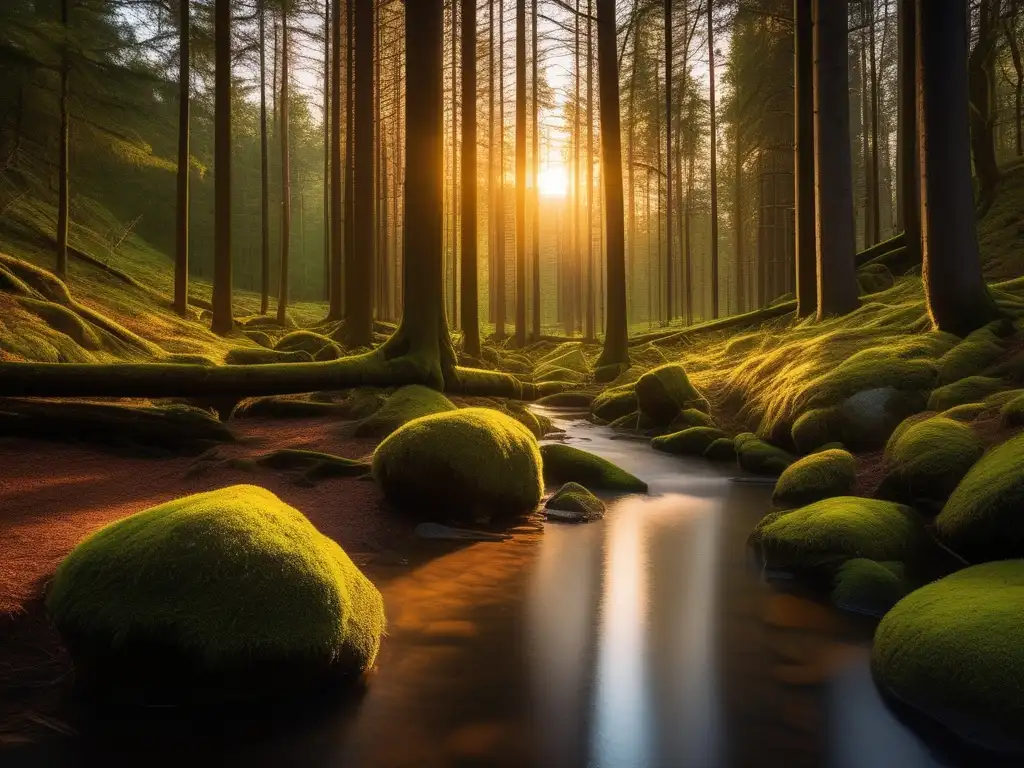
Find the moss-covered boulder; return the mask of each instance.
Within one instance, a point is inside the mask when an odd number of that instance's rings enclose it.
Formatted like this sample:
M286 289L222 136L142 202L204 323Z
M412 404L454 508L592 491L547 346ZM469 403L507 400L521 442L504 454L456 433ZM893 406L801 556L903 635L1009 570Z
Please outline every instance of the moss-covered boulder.
M750 539L761 551L767 566L773 570L808 571L836 568L850 558L867 558L879 561L908 561L914 559L923 541L924 531L921 521L909 507L882 500L843 496L822 500L793 511L769 514L757 525Z
M339 676L362 674L374 663L385 624L382 596L335 542L319 533L303 515L263 488L239 485L170 501L106 526L81 542L58 567L47 597L47 607L74 659L79 680L89 687L145 698L158 693L162 700L267 698L313 686Z
M600 519L605 514L605 506L603 502L586 488L578 483L569 482L562 486L545 504L546 514L548 518L564 522L587 522Z
M909 416L924 411L927 401L926 394L922 391L904 388L884 387L859 392L843 401L840 407L842 428L840 440L854 451L869 451L883 447L896 426Z
M970 376L933 390L928 400L927 406L929 410L941 412L958 405L980 401L999 391L1007 388L1007 384L1001 379L983 376Z
M942 505L983 452L982 443L971 427L945 417L933 417L914 421L893 435L886 448L885 461L887 472L879 488L878 495L883 498L910 504L923 511L938 512Z
M276 344L275 349L288 352L305 351L311 355L315 355L324 348L333 344L331 339L315 332L306 330L298 330L289 333L280 338Z
M455 410L455 406L446 397L436 390L419 385L410 385L399 389L389 396L380 408L364 419L355 427L354 434L361 437L385 437L401 426L419 417Z
M646 493L647 484L604 458L568 445L557 443L541 445L544 477L548 483L557 484L575 482L590 488L613 491Z
M580 344L571 342L564 346L560 346L551 353L541 358L538 362L537 373L540 373L546 369L559 368L568 369L584 375L589 370L589 366Z
M970 334L942 356L937 362L938 376L937 384L944 386L973 375L979 374L998 360L1004 353L1004 345L999 335L1003 326L1001 321L983 327Z
M685 409L693 407L706 409L707 405L700 393L691 384L683 366L678 364L665 364L648 371L637 380L635 387L639 410L646 414L654 424L668 425Z
M1024 435L1018 435L994 448L973 465L957 486L935 520L936 530L941 539L953 550L971 562L975 562L1024 557Z
M902 563L881 563L865 558L853 558L842 564L835 575L831 599L836 606L843 610L875 616L882 616L906 594L906 587L902 579Z
M595 397L591 404L591 413L596 417L604 421L609 422L638 410L639 406L636 393L632 385L624 385L607 389Z
M786 451L771 444L748 432L734 439L738 463L741 469L756 474L770 476L778 476L795 461L795 457Z
M780 476L773 493L773 503L780 508L791 508L803 506L826 498L851 495L856 479L856 458L846 450L830 449L811 454L796 461L785 469Z
M281 351L263 348L241 347L230 350L225 357L225 363L233 365L262 365L278 363L309 362L313 361L312 355L302 350L292 351Z
M1024 560L1012 560L969 567L910 593L885 615L875 633L872 662L875 679L884 691L952 731L967 743L997 752L1024 756L1024 696L1024 642Z
M876 389L892 389L916 391L933 389L937 376L935 366L929 361L918 359L906 359L888 354L879 354L872 350L866 350L853 356L827 373L809 382L796 398L796 408L798 412L840 404L845 400L859 393Z
M511 517L532 511L538 506L543 490L541 456L535 437L518 421L496 410L487 408L468 408L433 414L415 419L398 428L377 447L372 462L373 477L392 504L418 518L433 520L440 518L467 521L493 517Z
M842 413L839 407L834 406L827 408L819 408L806 411L795 420L791 429L791 436L794 444L799 452L804 454L813 452L823 445L828 443L842 440Z
M688 455L701 456L715 440L728 437L725 432L712 427L692 427L680 431L653 438L651 445L656 450L677 455Z
M725 437L714 440L705 450L703 454L704 458L716 462L736 462L736 449L732 438Z
M670 425L671 430L677 431L693 427L705 427L716 428L717 424L709 414L695 408L689 408L684 410L674 419Z
M991 409L982 402L976 403L966 403L961 405L955 406L940 413L940 416L964 423L969 423L974 421Z
M589 409L594 399L594 395L586 392L570 391L548 395L537 400L535 404L547 407L558 408L576 408Z
M580 373L570 369L556 366L554 367L547 367L534 373L534 381L541 382L559 382L571 384L577 384L583 382L586 378L585 374Z
M545 436L553 427L550 420L546 417L535 414L521 402L509 401L505 406L499 409L519 422L531 432L535 437L539 439Z
M1009 427L1017 427L1024 426L1024 395L1016 397L1003 405L1000 409L1000 420L1003 425Z

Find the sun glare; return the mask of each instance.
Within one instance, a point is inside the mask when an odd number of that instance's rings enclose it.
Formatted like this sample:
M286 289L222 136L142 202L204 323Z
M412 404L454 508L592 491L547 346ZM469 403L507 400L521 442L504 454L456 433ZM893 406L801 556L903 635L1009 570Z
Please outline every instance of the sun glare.
M569 184L568 175L564 166L551 164L538 174L538 189L541 196L548 197L565 197L567 193Z

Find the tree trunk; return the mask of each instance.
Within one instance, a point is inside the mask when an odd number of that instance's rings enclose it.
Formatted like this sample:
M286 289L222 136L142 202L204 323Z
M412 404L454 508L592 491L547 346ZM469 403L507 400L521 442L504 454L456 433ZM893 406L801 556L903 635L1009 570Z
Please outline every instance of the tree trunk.
M190 15L189 0L179 0L180 6L179 39L179 104L176 233L176 250L174 280L174 309L180 316L186 316L188 308L189 215L190 107Z
M580 137L581 89L580 0L575 0L576 12L574 28L574 52L575 56L574 71L575 89L574 112L574 122L572 138L573 145L572 196L573 222L572 249L572 288L570 294L570 305L572 309L569 315L572 323L568 330L570 334L575 332L579 319L578 314L581 309L581 269L582 259L581 250L580 195L581 146Z
M288 8L287 3L282 6L282 52L280 108L280 129L282 212L279 288L277 307L277 321L281 326L286 326L289 286L289 276L291 221L291 192L289 138L290 111L289 106L289 47Z
M971 137L968 122L970 87L968 77L966 44L968 29L967 7L956 0L926 0L919 0L917 7L917 84L918 92L923 244L923 278L928 309L936 328L962 336L990 322L996 315L996 309L982 277L974 208L970 156Z
M69 61L69 8L71 0L61 0L61 20L63 36L61 52L60 91L60 105L58 198L58 216L56 234L56 275L65 281L68 277L67 262L69 219Z
M863 244L865 249L875 244L872 239L872 235L874 228L871 190L873 185L871 161L869 104L865 33L862 28L859 43L859 62L858 79L861 111L860 116L862 163L864 176L863 219ZM860 7L864 8L864 0L862 0Z
M587 203L586 214L586 237L587 241L586 252L587 263L586 276L586 293L584 337L589 340L596 339L595 284L594 274L595 266L594 260L593 211L593 124L593 25L591 19L593 15L593 0L587 1L586 69L587 74L586 89L587 145L585 182L587 187L586 198Z
M373 320L375 256L374 241L375 224L373 171L374 141L373 106L374 36L373 32L374 0L354 0L354 78L352 160L354 164L352 225L353 229L353 251L346 255L345 310L344 338L347 345L356 347L372 345L373 340Z
M1017 36L1017 29L1019 6L1018 0L1012 0L1011 5L1004 24L1004 30L1010 52L1015 75L1014 88L1014 119L1015 141L1015 153L1019 158L1024 152L1024 147L1022 147L1022 95L1024 95L1024 65L1021 53L1020 42Z
M231 120L232 89L231 80L231 0L216 0L215 7L215 135L214 140L215 224L214 273L212 303L213 307L212 330L218 334L227 334L233 328L232 307L231 193L231 153L232 149Z
M916 90L916 0L899 0L899 33L900 103L899 107L900 119L898 142L900 149L900 208L904 234L904 241L911 264L920 262L921 236L920 175L918 144L918 96Z
M341 139L342 135L341 118L342 114L341 101L342 63L341 50L342 0L332 0L331 44L332 48L331 61L330 142L331 150L330 187L330 283L328 320L342 320L342 280L344 231L345 217L343 208L347 189L343 191Z
M979 188L978 211L980 216L984 215L992 203L1000 176L995 150L994 128L995 124L991 85L994 79L997 35L996 22L999 0L982 0L979 4L979 19L977 40L968 60L969 82L971 143L974 166Z
M505 183L505 121L504 56L505 49L504 22L504 0L498 0L499 30L498 61L499 104L498 117L498 156L499 162L497 191L496 246L496 319L495 338L502 341L505 337L505 325L507 318L506 295L505 229L506 217L504 191Z
M532 340L539 340L542 333L541 318L540 221L539 181L538 66L539 53L538 42L538 0L532 0L531 6L532 60L532 178L533 185L532 204L534 215L532 235Z
M869 30L869 40L871 99L871 176L870 199L872 210L872 244L879 242L881 238L881 221L879 185L880 181L879 144L879 82L876 57L876 41L874 0L869 0L870 11Z
M515 342L518 348L525 347L527 335L526 290L526 0L516 0L516 304Z
M258 14L260 57L260 133L261 155L261 314L267 314L269 307L270 258L270 245L269 178L269 146L267 126L265 34L266 0L260 0Z
M323 299L330 303L331 299L331 246L330 225L331 199L330 194L331 154L331 90L332 86L331 55L332 40L331 31L331 13L330 0L324 0L324 81L323 119L324 135L323 170L323 200L322 213L323 221L322 234L323 256Z
M672 0L664 0L665 69L666 75L665 101L666 121L666 190L667 224L666 295L666 319L670 324L674 318L673 297L673 183L672 110L672 68L673 64L672 37L672 15L671 10Z
M692 225L693 209L692 201L694 188L695 153L691 151L688 156L687 173L687 183L683 239L683 271L684 289L685 321L687 326L693 325L693 306L694 302L693 281Z
M813 86L814 82L812 0L795 0L795 79L794 96L796 148L794 200L796 239L796 292L798 317L806 317L816 313L817 297L815 210L814 115Z
M625 245L619 89L616 42L615 0L597 0L598 60L598 75L601 127L601 141L606 212L605 223L608 305L604 344L598 365L629 364L625 272Z
M847 6L828 0L815 0L814 41L815 175L817 232L818 317L846 314L858 305L858 286L855 270L855 238L853 216L853 191L850 146L850 123L848 89Z
M463 45L462 58L462 137L461 236L462 240L461 291L463 342L463 352L473 357L480 357L479 307L478 288L477 148L477 30L476 3L472 0L463 0L461 16Z
M636 171L634 163L636 137L635 133L636 111L636 69L640 51L639 38L639 19L636 18L633 29L633 51L632 68L629 81L628 111L627 166L629 176L628 199L626 214L628 219L627 280L627 303L635 302L635 268L637 252L635 194L635 181Z
M709 182L710 186L711 268L710 284L712 300L712 319L719 318L719 260L717 174L717 133L715 87L715 60L713 18L714 3L708 1L707 6L709 64L710 162Z
M452 310L450 319L452 328L457 328L459 324L459 315L458 284L459 278L458 263L459 255L457 231L458 227L458 197L459 179L457 159L458 155L457 137L458 133L457 89L458 81L457 53L458 45L458 0L451 0L451 31L452 39L451 82L452 124L451 128L452 180L451 208L452 214L452 291L451 300ZM476 0L462 0L466 2L476 2Z

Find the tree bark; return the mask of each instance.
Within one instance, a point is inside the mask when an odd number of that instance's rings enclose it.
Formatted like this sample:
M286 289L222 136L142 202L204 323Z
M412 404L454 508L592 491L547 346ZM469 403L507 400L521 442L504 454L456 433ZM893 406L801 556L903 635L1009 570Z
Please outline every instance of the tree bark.
M451 0L451 24L452 46L451 72L452 104L451 148L452 158L452 188L451 193L452 229L451 241L452 253L452 265L451 328L459 328L459 296L458 292L459 272L459 253L457 232L458 226L458 197L459 179L457 159L458 155L457 137L458 133L457 89L458 79L457 54L458 50L458 0ZM476 0L462 0L466 2L476 2Z
M904 244L908 251L908 257L915 263L920 261L921 234L920 179L916 77L916 0L899 0L899 19L900 117L898 142L900 149L900 209L904 234Z
M179 103L176 231L176 248L174 282L174 309L180 316L186 316L188 307L189 215L190 110L190 15L189 0L179 0L180 6L179 37Z
M344 203L345 193L342 182L341 119L342 114L341 103L342 62L341 51L342 0L332 0L331 47L330 145L331 150L330 185L330 274L328 319L337 321L343 319L342 304L342 283L344 228Z
M291 192L289 138L290 111L289 106L289 57L288 3L282 4L282 52L280 108L280 129L282 214L279 287L277 306L277 320L280 325L286 326L289 285L290 240L291 234Z
M598 365L629 364L625 271L625 243L619 88L616 42L615 0L597 0L598 60L598 77L601 125L601 141L606 212L605 223L608 305L604 344Z
M1022 96L1024 96L1024 63L1022 59L1020 42L1017 36L1017 28L1019 8L1018 0L1012 0L1008 16L1004 23L1004 30L1010 52L1015 75L1014 88L1014 119L1015 141L1015 154L1019 157L1024 155L1024 146L1022 146Z
M347 11L346 16L346 128L345 151L344 212L344 235L342 296L341 300L343 313L347 312L349 290L348 286L350 262L355 259L354 189L354 116L355 36L355 0L346 0Z
M968 30L967 7L956 0L919 0L917 7L917 76L923 243L923 279L928 310L937 329L963 336L991 321L998 313L982 277L974 207L970 156L971 138L968 121L970 87L968 77L966 43Z
M850 121L848 91L847 5L827 0L815 0L814 43L815 174L817 238L818 318L846 314L858 305L858 286L855 270L855 238L853 216L853 191L850 146Z
M504 193L505 183L505 121L504 54L505 50L504 21L504 0L498 0L499 30L498 61L499 105L498 114L498 153L499 163L496 196L497 203L496 234L496 298L495 339L502 340L506 337L505 325L507 318L506 287L505 234L506 213Z
M355 347L370 346L373 341L373 321L375 257L375 225L373 169L374 163L374 96L373 92L374 48L373 20L374 14L374 0L352 0L354 7L354 79L352 160L354 165L352 225L353 229L353 251L345 256L345 309L344 338L347 345Z
M540 221L539 184L538 68L539 51L538 44L538 0L531 1L532 66L532 180L533 184L532 205L534 215L532 235L532 337L536 342L542 334L541 321Z
M332 127L331 104L332 75L331 62L332 41L330 0L324 0L324 81L323 119L324 135L323 168L323 203L322 208L323 224L322 233L323 255L323 299L330 303L332 295L331 288L331 234L330 229L331 207L330 181L332 152L331 147L331 133Z
M979 23L976 43L968 58L970 110L970 124L972 155L979 188L978 211L980 216L984 216L993 200L1000 177L996 155L994 132L995 124L991 87L994 77L997 35L996 20L999 0L981 0L979 4Z
M667 224L666 295L666 319L670 324L674 318L673 301L674 297L673 280L673 183L672 110L672 68L673 62L672 37L672 0L664 0L665 72L666 81L665 96L666 128L666 190Z
M70 0L61 0L61 20L63 37L61 49L60 94L60 107L58 193L58 216L56 232L56 275L65 281L68 277L67 264L69 217L69 78L70 63L69 58L69 22Z
M707 8L709 62L710 166L709 178L710 190L711 264L711 274L712 318L716 320L719 316L719 260L718 221L717 168L717 132L715 86L715 62L713 16L714 3L708 1Z
M462 80L462 139L461 236L462 241L461 290L463 340L463 352L477 359L480 355L478 276L477 160L477 24L475 0L463 0L461 16L463 45L461 74Z
M261 155L261 314L267 314L269 307L270 258L270 245L269 178L269 145L267 127L265 33L266 0L260 0L258 14L260 58L260 133Z
M593 140L593 27L591 19L593 15L593 0L587 0L586 70L587 74L586 89L587 145L585 182L587 187L586 198L587 203L586 214L586 237L587 241L586 252L587 263L586 274L586 294L584 332L584 339L592 340L596 338L595 283L594 274L595 270L593 224L593 167L594 163Z
M817 307L817 268L815 252L816 241L815 222L814 103L813 85L814 79L813 48L813 0L795 0L795 72L794 95L796 151L794 172L795 184L794 190L796 266L797 317L806 317L815 314Z
M212 298L213 309L212 330L218 334L227 334L233 328L232 305L231 194L231 110L232 96L231 73L231 0L216 0L215 7L215 132L214 143L215 221L214 274Z
M526 0L516 0L516 304L515 343L520 348L525 347L527 337L526 300L526 27Z
M636 170L634 164L635 149L636 95L637 64L640 51L639 38L639 19L634 20L633 35L633 47L632 70L630 74L627 119L628 124L627 151L627 168L629 176L628 199L626 213L628 221L627 278L627 303L635 302L635 269L637 249L636 227L635 190Z
M876 53L875 13L874 0L869 0L868 4L871 10L868 30L869 34L869 41L871 100L871 176L870 199L872 210L872 244L879 242L881 238L881 218L879 189L880 181L879 129L879 81L877 68Z

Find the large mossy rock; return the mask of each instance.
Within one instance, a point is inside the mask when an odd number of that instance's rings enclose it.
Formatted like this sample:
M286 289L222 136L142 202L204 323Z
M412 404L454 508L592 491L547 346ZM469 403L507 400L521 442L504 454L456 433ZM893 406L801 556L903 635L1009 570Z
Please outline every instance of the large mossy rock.
M640 377L635 384L635 389L639 410L650 418L653 423L659 425L668 425L683 411L692 407L707 410L707 403L698 391L691 384L683 366L678 364L665 364L652 369Z
M973 375L979 374L998 360L1006 351L999 334L1004 331L1003 321L997 321L971 333L941 357L937 363L939 385L944 386Z
M605 512L605 506L603 502L586 488L578 483L570 482L562 486L545 504L546 513L549 518L564 522L589 522L602 518Z
M761 551L769 569L801 572L835 568L850 558L866 558L878 561L908 561L914 559L923 541L924 531L921 521L909 507L886 501L849 496L825 499L793 511L769 514L757 525L750 539Z
M778 476L795 461L794 457L786 451L762 440L751 433L743 433L734 439L738 463L741 469L756 474L768 476Z
M1001 379L983 376L969 376L936 389L930 395L927 405L928 409L934 411L944 411L958 405L980 401L1000 391L1008 388L1007 384Z
M899 701L919 711L975 746L1024 757L1024 642L1024 561L1010 560L969 567L912 592L884 616L876 631L872 657L873 674L880 687Z
M439 518L472 522L482 518L501 517L506 518L533 511L539 503L543 490L541 455L536 439L527 428L511 417L490 408L467 408L425 416L414 420L397 429L376 448L372 463L373 477L391 503L417 518L435 520Z
M156 695L179 701L263 698L317 686L329 679L360 674L373 665L386 623L382 596L336 543L323 535L300 513L263 488L241 485L173 500L108 525L82 541L58 567L46 600L48 609L74 659L79 680L92 690L146 697Z
M608 388L595 397L591 404L591 413L596 417L606 422L611 422L638 410L638 399L633 385L628 384L620 386Z
M568 445L557 443L550 443L541 446L541 454L543 458L543 469L545 480L552 484L575 482L590 488L613 491L634 492L646 493L647 484L604 458Z
M1019 435L995 447L973 465L954 490L935 521L937 533L947 546L971 562L975 562L1024 557L1024 435Z
M677 455L685 455L702 456L712 443L719 439L727 438L726 433L713 427L691 427L671 434L655 437L650 445L656 450Z
M695 408L689 408L682 411L671 423L670 428L677 431L693 427L708 427L715 428L717 425L712 417L708 414Z
M836 405L805 410L794 422L791 429L791 437L799 453L810 453L829 443L840 442L856 451L870 451L883 447L895 428L908 417L925 409L927 402L926 394L917 390L880 387L860 391L846 398Z
M878 490L879 497L912 505L923 511L937 512L968 471L983 453L982 443L971 427L949 418L935 417L916 420L894 432L886 448L885 461L887 472Z
M454 404L438 391L421 385L409 385L396 390L378 409L360 422L353 431L355 435L361 437L385 437L403 425L419 417L456 410Z
M736 450L733 438L724 437L714 440L705 450L703 454L705 459L716 462L736 462Z
M826 498L851 495L855 484L857 464L854 456L847 451L839 449L829 449L803 457L786 468L780 476L773 493L773 503L780 508L791 508L803 506Z
M834 585L830 596L833 603L843 610L875 616L882 616L907 593L902 574L903 568L901 563L881 563L865 558L854 558L847 561L840 566L834 578Z
M589 408L594 400L594 395L585 392L573 391L567 391L548 395L537 400L536 404L546 407L561 408Z
M333 345L333 341L329 338L320 334L306 330L298 330L289 333L279 339L275 346L275 350L289 352L304 351L314 356L324 348Z

